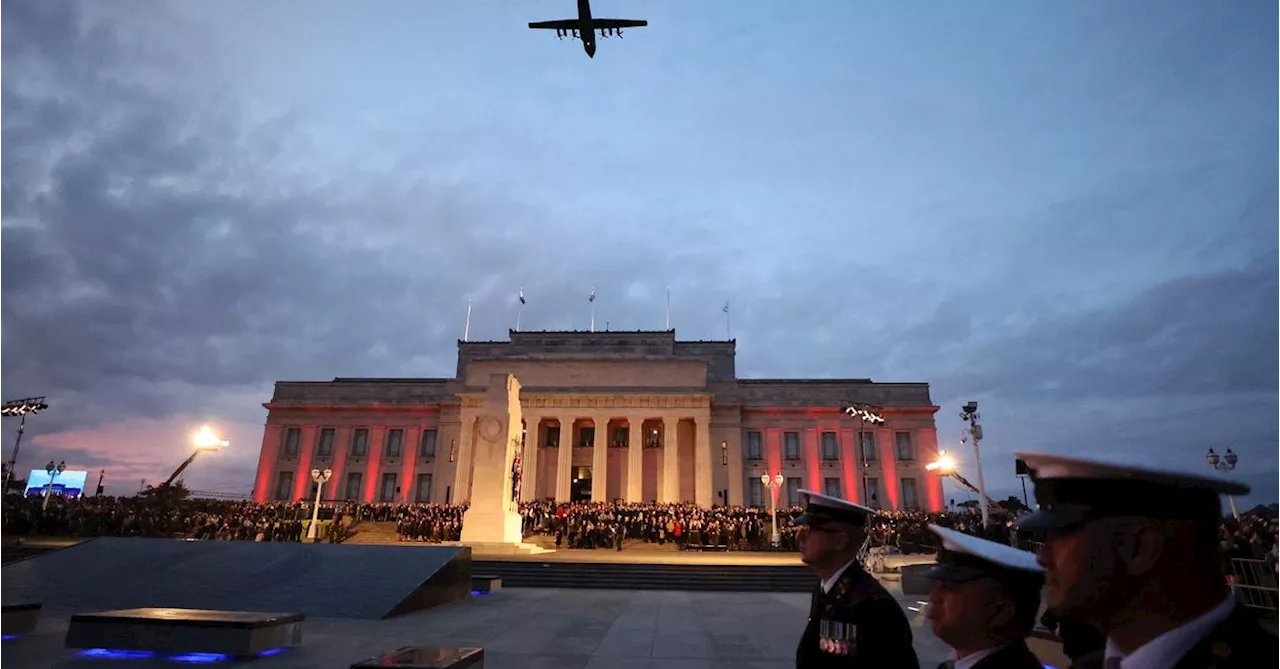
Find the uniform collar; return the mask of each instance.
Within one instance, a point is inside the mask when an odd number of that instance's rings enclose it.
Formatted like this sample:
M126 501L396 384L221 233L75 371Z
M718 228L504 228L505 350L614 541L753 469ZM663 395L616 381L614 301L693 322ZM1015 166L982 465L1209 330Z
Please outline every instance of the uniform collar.
M832 590L843 574L847 571L849 567L857 562L857 558L855 558L846 563L835 572L829 578L822 582L822 589L824 594L828 593Z
M1163 669L1174 666L1218 625L1229 618L1236 605L1236 598L1231 594L1224 601L1212 609L1198 617L1151 640L1128 655L1122 654L1109 637L1106 642L1105 653L1106 660L1119 659L1121 669Z

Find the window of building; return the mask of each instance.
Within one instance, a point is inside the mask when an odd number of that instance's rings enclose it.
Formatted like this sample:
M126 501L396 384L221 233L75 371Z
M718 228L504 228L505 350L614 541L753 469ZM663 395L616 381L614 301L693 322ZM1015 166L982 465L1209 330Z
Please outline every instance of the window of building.
M919 504L916 478L901 478L901 498L903 507L907 509L914 509L919 508Z
M317 455L320 457L331 457L333 453L333 445L335 432L333 428L323 428L319 434L317 446Z
M790 506L798 506L800 503L799 491L801 482L799 478L792 477L785 480L786 492L786 496L785 503Z
M437 437L437 429L427 429L422 432L420 447L420 457L435 457L436 453Z
M388 430L386 440L384 457L391 457L396 458L401 457L403 436L403 429L396 429Z
M358 472L352 472L347 475L345 494L344 499L349 500L358 501L362 500L362 474Z
M290 501L292 498L293 478L294 474L290 471L282 471L278 473L274 499L278 501Z
M784 458L787 460L800 460L799 432L784 432Z
M763 458L762 435L760 431L747 431L747 459L752 460L759 460Z
M823 432L821 436L821 460L833 461L839 459L837 435L835 432Z
M655 427L649 429L645 434L644 448L662 448L662 429Z
M911 432L895 432L896 458L901 461L915 459L915 451Z
M283 450L283 454L287 457L294 457L298 456L301 428L291 427L286 429Z
M871 462L877 460L875 436L875 432L861 432L859 435L861 456L864 462Z
M841 480L837 477L825 477L823 483L823 493L828 496L840 498L843 498L841 487Z
M353 432L350 453L353 456L366 456L368 448L368 428L356 428Z
M594 446L595 428L585 426L578 429L578 447L590 447Z
M546 446L549 447L554 448L559 446L561 428L557 425L552 427L548 427L546 433Z
M629 427L615 427L613 430L612 446L621 448L629 445Z
M875 508L879 508L879 479L874 477L868 477L865 479L866 493L868 501L867 507Z
M423 503L430 502L431 498L432 474L427 473L423 474L418 474L415 495L415 501Z
M383 473L380 494L380 501L385 502L390 502L395 500L396 496L396 483L397 475L394 473Z
M764 486L759 477L752 477L749 481L749 506L759 507L763 507L766 503L764 495Z

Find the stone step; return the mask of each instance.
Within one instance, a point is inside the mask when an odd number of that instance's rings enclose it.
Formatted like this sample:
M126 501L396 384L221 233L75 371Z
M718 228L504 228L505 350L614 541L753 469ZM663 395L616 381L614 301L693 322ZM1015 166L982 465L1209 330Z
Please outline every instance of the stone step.
M530 588L661 590L745 592L811 592L818 579L804 566L760 566L750 565L591 563L526 560L521 561L473 560L473 572L497 576L502 579L503 587Z

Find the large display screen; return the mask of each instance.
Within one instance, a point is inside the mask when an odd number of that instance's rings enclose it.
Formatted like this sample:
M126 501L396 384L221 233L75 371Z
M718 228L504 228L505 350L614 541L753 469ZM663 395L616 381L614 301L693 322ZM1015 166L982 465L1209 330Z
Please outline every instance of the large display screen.
M64 470L62 473L55 473L51 494L69 497L78 497L82 495L86 484L88 472L84 470ZM50 476L44 469L32 470L27 479L26 495L43 495L50 482Z

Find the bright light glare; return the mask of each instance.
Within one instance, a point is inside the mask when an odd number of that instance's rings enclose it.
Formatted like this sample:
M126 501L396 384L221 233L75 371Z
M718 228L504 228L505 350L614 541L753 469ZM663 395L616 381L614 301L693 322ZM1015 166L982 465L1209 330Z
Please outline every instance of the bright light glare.
M200 450L217 450L228 445L227 441L222 439L217 435L213 431L209 426L205 425L200 428L193 437L193 442L196 448Z
M956 467L956 461L949 455L944 453L939 455L938 459L933 462L926 465L926 469L930 471L937 470L944 474L949 473L954 471Z

